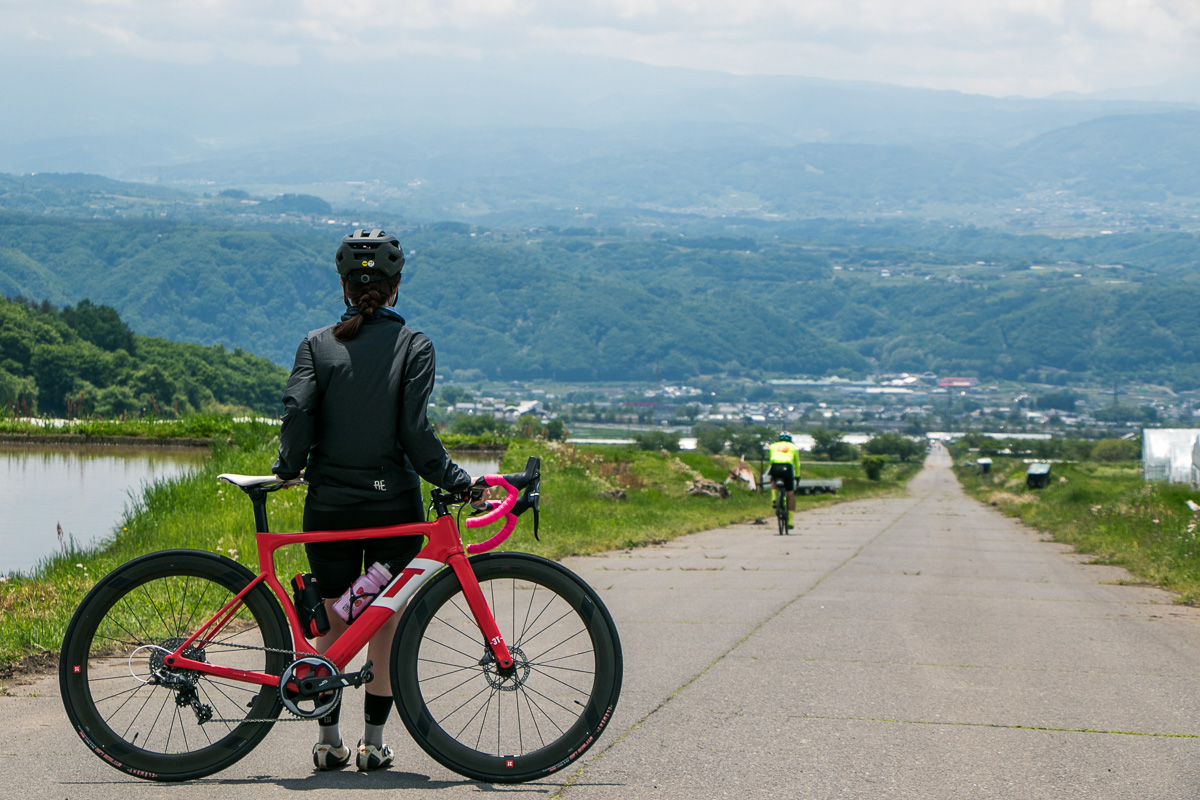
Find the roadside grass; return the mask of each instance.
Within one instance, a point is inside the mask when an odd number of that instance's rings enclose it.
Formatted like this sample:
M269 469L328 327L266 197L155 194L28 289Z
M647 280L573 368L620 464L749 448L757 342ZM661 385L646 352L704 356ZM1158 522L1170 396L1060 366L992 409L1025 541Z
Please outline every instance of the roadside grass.
M107 541L93 549L61 553L41 563L30 575L11 574L0 579L0 664L41 661L57 652L72 614L87 591L104 575L126 561L149 552L173 548L192 548L219 552L257 570L251 504L239 489L217 482L218 473L266 474L277 453L277 428L269 423L233 426L213 439L212 458L186 475L153 483L130 509ZM529 455L541 456L543 465L540 541L533 540L531 518L525 517L502 549L526 551L554 559L660 543L689 533L770 516L769 498L732 485L728 500L687 494L687 488L697 476L722 482L736 461L697 453L662 454L629 448L583 447L539 440L511 440L503 458L501 472L521 472ZM915 463L890 467L879 482L866 481L858 464L826 464L805 474L843 477L841 493L797 498L797 510L870 496L900 492L921 465ZM271 530L300 530L304 492L298 489L272 494L267 506ZM285 547L276 554L276 572L284 579L307 568L302 547ZM625 500L600 496L613 489L624 489ZM492 534L470 530L466 538L479 542Z
M231 440L244 432L247 424L257 427L267 423L235 422L231 415L213 413L188 415L178 418L135 417L123 420L90 418L67 420L60 425L45 425L21 419L0 416L0 434L46 437L61 436L106 437L134 437L150 439L186 439Z
M1025 488L1025 465L1016 459L996 458L990 475L982 475L972 466L955 466L959 480L971 495L1049 534L1055 541L1071 545L1080 552L1094 556L1094 562L1125 567L1137 580L1177 593L1177 602L1193 605L1200 602L1200 542L1197 537L1200 519L1187 505L1188 499L1200 504L1200 494L1183 485L1143 481L1139 462L1101 463L1097 462L1053 463L1049 487L1036 490Z

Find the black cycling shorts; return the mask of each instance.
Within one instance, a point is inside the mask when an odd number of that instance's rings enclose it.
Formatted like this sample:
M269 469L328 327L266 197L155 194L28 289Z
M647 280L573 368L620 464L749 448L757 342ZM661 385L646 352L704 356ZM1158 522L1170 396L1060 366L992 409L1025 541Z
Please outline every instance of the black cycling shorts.
M307 543L305 547L311 570L316 577L321 596L325 598L339 598L360 574L373 563L382 562L394 576L413 559L425 544L425 537L417 535L368 539ZM404 523L424 521L423 505L418 501L417 505L396 509L381 510L351 506L337 512L310 509L306 504L303 520L303 531L336 530L379 527Z
M785 484L785 490L790 492L795 490L795 478L792 464L788 463L772 463L767 473L774 479L778 479Z

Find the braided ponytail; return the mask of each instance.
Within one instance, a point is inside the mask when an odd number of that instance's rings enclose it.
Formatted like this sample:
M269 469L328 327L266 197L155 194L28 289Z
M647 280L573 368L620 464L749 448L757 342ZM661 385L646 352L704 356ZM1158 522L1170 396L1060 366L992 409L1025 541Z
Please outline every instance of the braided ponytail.
M354 270L347 276L350 280L345 281L344 286L345 298L360 312L349 319L334 326L333 334L338 340L349 341L357 335L365 319L372 318L377 309L386 306L399 283L400 273L390 279L364 284L351 280L367 270Z

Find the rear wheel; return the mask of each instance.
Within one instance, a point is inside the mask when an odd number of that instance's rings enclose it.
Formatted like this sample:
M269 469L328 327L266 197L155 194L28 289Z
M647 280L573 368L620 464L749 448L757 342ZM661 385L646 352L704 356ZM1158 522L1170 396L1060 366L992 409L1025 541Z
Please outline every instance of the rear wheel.
M779 535L787 535L789 531L788 520L788 513L786 493L782 485L778 485L776 489L776 512Z
M164 659L254 579L254 574L233 560L202 551L177 550L151 554L122 565L99 582L84 599L68 627L60 654L60 687L67 714L85 744L108 763L132 775L146 779L170 781L202 777L226 768L248 753L268 732L282 708L278 689L170 667ZM184 652L194 660L245 670L279 675L292 658L290 633L277 600L262 584L245 596L227 624L209 640L197 640Z
M471 558L471 564L516 664L508 674L500 671L468 607L455 573L446 569L418 593L407 610L392 646L392 683L399 714L415 741L433 758L452 771L486 782L517 782L538 779L570 765L591 746L609 722L620 692L623 666L619 637L609 614L596 592L577 576L557 563L526 554L497 554Z

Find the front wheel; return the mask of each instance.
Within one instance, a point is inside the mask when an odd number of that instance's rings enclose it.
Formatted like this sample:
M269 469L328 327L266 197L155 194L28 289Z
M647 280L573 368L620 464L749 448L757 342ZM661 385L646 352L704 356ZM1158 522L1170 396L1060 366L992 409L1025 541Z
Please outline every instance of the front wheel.
M170 667L165 659L255 578L251 572L233 560L202 551L175 550L150 554L123 565L107 575L88 593L68 625L60 655L60 688L67 715L84 743L107 763L134 776L151 780L174 781L203 777L227 767L248 753L266 735L282 708L278 689ZM184 652L192 659L226 667L278 675L292 659L290 633L278 602L265 586L259 585L231 610L229 622L210 640L197 640Z
M455 573L448 569L437 576L411 601L392 646L392 684L399 715L416 742L434 759L453 772L486 782L507 783L538 779L571 765L592 745L610 721L619 693L624 669L617 630L599 595L580 578L557 563L526 554L495 554L472 558L470 562L516 664L510 675L501 673L468 607Z

